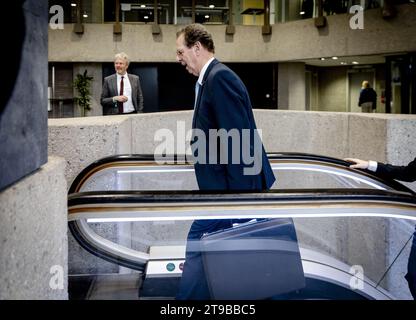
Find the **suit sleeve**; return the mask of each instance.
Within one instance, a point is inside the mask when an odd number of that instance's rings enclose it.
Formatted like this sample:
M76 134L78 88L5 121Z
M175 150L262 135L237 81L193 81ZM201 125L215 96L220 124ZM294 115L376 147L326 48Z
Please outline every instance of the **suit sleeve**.
M246 90L239 79L236 78L232 73L225 71L221 71L214 76L212 84L212 90L210 90L211 99L218 128L224 129L228 132L233 129L237 130L240 138L239 143L240 150L238 155L239 161L238 165L233 162L233 146L232 139L228 139L228 145L224 146L224 141L220 141L220 150L224 150L224 148L228 147L228 165L223 166L226 170L228 186L232 189L241 189L246 186L248 177L244 177L243 170L245 166L251 166L245 164L242 157L242 149L248 145L242 145L242 129L252 129L253 125L250 119L248 112L251 107Z
M106 109L114 107L115 104L114 103L112 99L114 97L110 96L110 95L108 83L110 81L104 80L101 97L100 101L104 111L106 111ZM105 112L103 113L106 114Z
M137 76L137 111L138 113L142 113L144 108L144 102L141 85L139 76L138 78Z
M410 182L416 181L416 158L406 166L396 166L388 164L378 163L377 169L377 173L379 173L383 175L392 179L395 179L403 181Z

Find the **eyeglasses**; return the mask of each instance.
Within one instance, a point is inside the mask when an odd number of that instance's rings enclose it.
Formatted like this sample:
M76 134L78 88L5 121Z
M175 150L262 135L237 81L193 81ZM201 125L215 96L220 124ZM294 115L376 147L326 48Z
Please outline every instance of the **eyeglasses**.
M178 56L182 56L185 52L185 49L177 49L176 51L176 55ZM189 50L193 48L195 45L195 44L190 47L188 48L184 47Z
M182 56L184 53L184 49L179 49L177 50L176 51L176 55L178 56Z

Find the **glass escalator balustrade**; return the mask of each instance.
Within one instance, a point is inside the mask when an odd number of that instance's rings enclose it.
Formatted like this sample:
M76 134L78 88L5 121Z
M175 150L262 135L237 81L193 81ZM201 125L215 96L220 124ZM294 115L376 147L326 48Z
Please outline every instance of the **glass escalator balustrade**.
M220 241L239 259L246 259L247 269L241 270L242 274L261 265L260 258L273 263L273 258L283 254L292 257L298 252L304 277L303 287L287 292L280 292L287 285L281 279L291 279L299 285L299 277L289 277L285 272L290 266L275 267L268 273L264 270L251 277L262 284L269 273L275 287L267 288L263 285L263 292L274 293L273 299L411 299L406 280L407 264L416 217L416 200L411 191L395 182L382 180L367 173L349 169L341 160L298 154L281 154L270 158L277 180L272 191L263 193L209 194L198 192L192 165L157 165L148 160L139 160L134 156L96 164L101 170L91 167L92 175L84 170L82 179L76 179L69 194L69 213L70 229L80 244L88 251L117 265L116 274L139 272L140 287L135 298L148 299L174 298L183 267L186 239L190 224L194 219L253 218L263 219L292 218L296 239L293 243L298 250L286 251L287 242L271 237L266 241L263 236ZM218 270L207 269L214 299L221 299L225 293L216 284L221 283ZM236 294L245 286L254 284L240 282L226 284L231 290L225 298L245 298ZM261 222L252 221L233 225L236 232ZM220 249L218 256L207 248L206 256L222 257ZM97 260L90 259L93 265Z

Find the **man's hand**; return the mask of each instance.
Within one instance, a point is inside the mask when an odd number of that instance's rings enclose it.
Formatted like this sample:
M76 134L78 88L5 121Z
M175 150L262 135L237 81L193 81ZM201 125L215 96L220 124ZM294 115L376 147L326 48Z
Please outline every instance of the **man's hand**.
M126 96L122 95L120 96L115 96L113 97L113 101L123 102L123 103L129 100L128 99Z
M369 165L369 161L365 161L360 159L352 158L345 158L344 160L349 162L353 162L355 164L351 164L349 167L351 168L360 169L368 169Z

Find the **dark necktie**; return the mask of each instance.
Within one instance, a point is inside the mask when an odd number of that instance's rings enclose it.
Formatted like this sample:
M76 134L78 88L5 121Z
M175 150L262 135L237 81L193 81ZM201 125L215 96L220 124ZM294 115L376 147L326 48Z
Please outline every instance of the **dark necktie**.
M121 76L120 87L120 91L119 95L122 96L124 92L124 76ZM122 114L123 112L123 102L118 102L117 105L118 103L119 114Z

